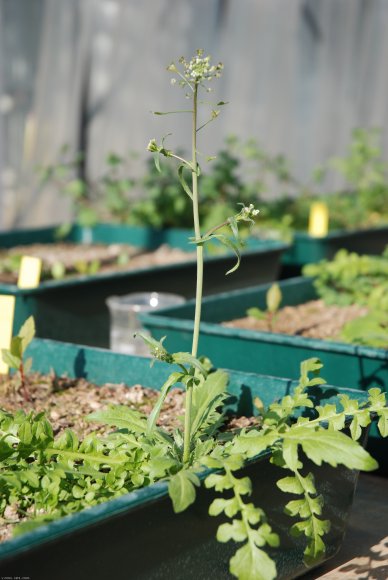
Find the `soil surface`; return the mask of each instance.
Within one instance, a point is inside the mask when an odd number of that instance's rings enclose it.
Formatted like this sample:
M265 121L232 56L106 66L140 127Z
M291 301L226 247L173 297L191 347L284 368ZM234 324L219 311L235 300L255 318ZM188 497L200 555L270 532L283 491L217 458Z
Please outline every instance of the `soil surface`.
M24 255L32 256L41 258L43 263L42 274L42 279L50 279L54 277L53 271L63 269L63 273L58 278L70 276L121 271L144 268L171 263L175 263L195 259L195 252L189 252L163 245L153 251L125 244L79 244L63 242L54 244L36 244L14 247L8 250L0 250L0 282L13 284L17 282L20 257Z
M271 324L268 318L262 319L258 319L252 316L236 319L223 323L223 326L279 333L283 334L322 339L335 339L339 334L344 325L353 319L358 318L368 313L368 309L357 305L344 306L326 305L323 300L314 300L295 306L287 306L279 310L273 318Z

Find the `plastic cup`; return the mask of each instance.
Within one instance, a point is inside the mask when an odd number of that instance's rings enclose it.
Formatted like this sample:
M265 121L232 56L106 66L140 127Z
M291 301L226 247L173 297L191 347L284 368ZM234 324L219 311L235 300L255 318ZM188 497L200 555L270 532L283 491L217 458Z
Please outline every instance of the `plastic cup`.
M110 346L111 350L122 353L141 356L150 356L149 349L140 337L134 337L134 334L140 331L144 334L150 335L150 333L142 328L138 318L139 313L175 305L185 302L185 297L171 293L145 292L140 292L119 296L112 296L107 298L106 303L110 312Z

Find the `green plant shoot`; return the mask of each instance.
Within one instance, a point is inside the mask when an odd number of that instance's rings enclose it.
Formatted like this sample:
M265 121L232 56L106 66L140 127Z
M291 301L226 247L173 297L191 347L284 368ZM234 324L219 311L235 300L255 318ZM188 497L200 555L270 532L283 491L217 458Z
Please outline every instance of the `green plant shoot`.
M24 360L24 353L35 335L35 325L33 317L31 315L25 322L20 329L18 335L14 336L11 341L10 349L2 349L2 359L9 367L17 371L17 386L21 391L26 401L30 400L30 396L28 390L26 382L26 375L30 370L32 362L31 358Z
M266 320L270 331L273 332L274 324L276 319L276 315L278 311L282 301L282 293L280 288L278 284L274 282L269 289L266 294L266 303L267 309L264 311L256 307L249 308L247 311L247 315L255 318L259 320Z
M213 227L202 235L199 215L200 197L198 189L198 178L201 172L198 161L197 134L220 115L220 106L226 105L225 101L220 101L213 103L208 119L200 125L198 120L199 94L201 90L212 92L209 83L222 75L223 63L211 64L210 56L204 56L203 50L198 50L195 56L189 62L182 56L178 64L172 63L166 69L174 75L171 81L173 85L177 85L184 89L186 98L190 100L192 108L188 110L174 111L169 113L187 113L191 115L191 158L187 160L165 147L165 137L159 145L155 139L150 140L147 149L154 154L156 167L160 169L160 155L174 159L178 164L177 172L184 192L192 202L193 221L195 237L192 241L196 244L197 262L197 274L194 325L191 356L197 357L203 286L203 256L204 244L213 240L217 240L227 247L235 252L237 259L236 265L226 273L231 273L238 268L240 261L240 241L238 227L241 222L254 223L253 219L259 212L251 203L248 207L243 205L241 211L220 224ZM192 397L193 381L187 383L185 417L183 462L189 461L192 440L191 433ZM186 181L183 173L186 168L191 174L191 187ZM219 231L229 226L231 237Z

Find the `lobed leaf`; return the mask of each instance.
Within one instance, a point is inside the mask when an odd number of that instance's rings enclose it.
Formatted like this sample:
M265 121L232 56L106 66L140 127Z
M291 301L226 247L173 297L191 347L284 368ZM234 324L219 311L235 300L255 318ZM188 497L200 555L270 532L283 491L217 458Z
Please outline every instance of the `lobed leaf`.
M247 544L237 550L237 551L230 561L230 572L240 580L271 580L275 579L277 574L276 570L276 566L273 560L262 550L252 543L247 543Z
M196 495L195 487L200 486L200 481L198 477L194 472L187 470L181 470L171 477L168 484L168 491L173 503L174 512L179 513L183 511L195 501Z
M343 433L324 429L314 430L306 426L297 427L284 433L284 443L294 447L300 444L308 458L318 465L320 465L324 462L329 464L334 467L341 464L350 469L357 469L367 471L375 470L378 466L377 462L371 457L369 453L358 444Z

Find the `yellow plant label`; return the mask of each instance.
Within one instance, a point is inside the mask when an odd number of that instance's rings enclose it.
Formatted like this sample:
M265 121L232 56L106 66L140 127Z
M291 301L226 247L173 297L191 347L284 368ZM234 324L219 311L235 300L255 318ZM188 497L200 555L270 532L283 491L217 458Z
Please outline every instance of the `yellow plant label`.
M310 206L309 223L308 232L310 236L315 237L322 237L326 236L328 232L329 222L329 211L327 205L323 202L315 202Z
M0 354L1 356L1 349L8 349L10 348L13 330L13 325L15 305L15 296L7 295L0 295ZM5 364L0 356L0 374L6 374L8 371L8 365Z
M17 284L19 288L34 288L38 286L40 281L41 272L42 266L42 260L39 258L28 256L23 256L21 262L19 273L18 282Z

